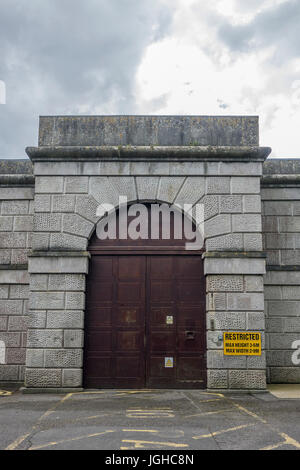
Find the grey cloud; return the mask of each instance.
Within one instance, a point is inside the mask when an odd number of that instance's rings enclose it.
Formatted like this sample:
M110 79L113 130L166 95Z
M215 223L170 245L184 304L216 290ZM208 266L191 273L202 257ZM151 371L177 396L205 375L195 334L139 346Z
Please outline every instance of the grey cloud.
M25 146L35 144L37 139L38 114L78 114L82 108L85 114L93 113L96 108L99 113L131 113L135 110L134 91L134 81L135 73L147 45L158 40L166 34L171 20L170 11L161 4L160 0L42 0L1 0L0 11L0 79L6 83L7 91L7 105L0 105L0 157L23 156Z
M297 0L291 0L263 11L255 16L251 22L246 24L234 25L224 19L219 19L218 36L232 51L241 52L247 52L264 47L275 46L276 51L273 57L273 62L278 63L283 62L292 57L298 56L300 52L299 30L300 18L300 2Z

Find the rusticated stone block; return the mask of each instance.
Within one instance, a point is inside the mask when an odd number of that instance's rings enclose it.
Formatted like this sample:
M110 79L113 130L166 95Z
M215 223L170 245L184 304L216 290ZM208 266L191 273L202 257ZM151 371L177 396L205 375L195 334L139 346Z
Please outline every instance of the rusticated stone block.
M208 370L207 373L207 387L211 389L227 389L228 387L228 371L226 370Z
M263 292L264 290L264 281L263 276L258 276L252 275L246 276L248 275L244 276L245 286L246 293L247 292Z
M27 347L32 348L39 348L37 349L46 348L61 348L63 345L63 330L55 330L45 329L41 330L37 329L35 330L28 330Z
M13 200L11 201L3 201L2 206L2 215L23 215L28 214L29 208L29 201L27 200Z
M28 328L33 329L42 329L46 327L46 312L45 310L43 311L30 311L29 315L28 316Z
M59 350L45 350L45 367L56 368L78 368L82 367L82 356L83 358L82 350L78 349L63 349Z
M79 193L88 193L88 177L80 176L70 176L65 178L65 192L68 193L74 193L72 194Z
M206 240L206 250L209 251L242 251L243 249L243 235L241 234L233 234L229 233L231 234L216 237L211 239Z
M261 223L261 215L259 214L234 214L232 217L233 228L233 232L261 232L262 228Z
M85 251L87 248L87 238L80 237L73 235L61 233L53 233L50 237L50 249L55 250L62 251L66 250Z
M64 369L62 373L62 386L65 387L71 387L69 388L76 387L81 387L82 385L82 381L83 373L82 369Z
M13 381L18 381L18 374L19 368L18 370L18 365L0 365L0 381L6 382Z
M231 231L231 217L228 213L224 215L219 215L213 218L206 221L205 220L204 227L204 234L205 238L215 237L215 236L224 234L232 232Z
M22 365L25 364L26 353L26 349L24 348L7 348L6 355L6 360L7 364L13 364L18 365L18 364Z
M158 192L158 201L172 203L174 202L175 198L184 182L185 178L183 177L162 177L160 180Z
M83 328L84 315L83 311L77 310L56 310L52 311L47 311L47 328L58 328L64 329L68 328L70 329L75 328L79 328L79 329Z
M253 310L264 310L264 295L261 293L227 293L227 304L229 310L240 310L244 311Z
M63 216L63 232L68 233L88 238L93 231L94 229L94 224L88 221L82 217L76 214L68 214Z
M205 193L205 177L187 177L176 198L175 201L176 204L180 204L183 209L184 204L194 204L199 201ZM155 199L155 196L152 195L152 199Z
M266 389L266 374L265 370L229 370L229 389L253 389L262 390Z
M46 194L37 194L35 195L34 204L34 212L38 213L39 212L43 212L41 213L47 212L51 212L51 196Z
M44 367L44 349L31 349L27 348L26 355L26 366L30 368L39 368Z
M76 213L92 222L92 223L96 223L98 221L99 217L96 215L99 204L92 196L86 195L81 195L76 197Z
M213 276L207 276L207 292L235 292L235 291L239 292L243 292L243 275L232 275L234 276L226 275L215 275Z
M207 365L208 369L235 369L233 368L242 369L246 369L246 356L224 356L223 350L209 350L207 353Z
M242 197L238 195L230 195L228 196L221 196L220 199L220 212L223 213L238 213L242 212Z
M81 348L83 347L84 339L84 335L83 330L65 330L64 333L64 347L69 348Z
M55 212L74 212L75 208L75 196L71 195L56 195L52 196L52 211Z
M65 301L65 294L62 292L32 292L30 296L30 308L34 310L53 309L63 309Z
M299 366L297 367L277 367L271 368L270 373L270 383L300 383L300 370Z
M85 291L85 275L81 274L50 274L49 279L49 290L58 291Z
M231 190L232 194L259 194L260 192L260 178L258 177L232 177L231 182Z
M207 328L209 329L213 325L215 330L225 331L230 330L245 330L247 326L246 319L246 312L224 312L218 311L213 313L209 312L207 315Z
M61 369L59 369L27 368L25 374L25 386L29 388L50 388L61 387L62 383L62 373Z
M83 310L85 306L85 297L84 293L78 292L67 292L66 295L66 309Z
M64 178L60 176L37 176L35 179L35 189L36 193L44 193L48 194L55 193L63 193L64 185Z
M222 176L220 177L207 177L206 181L207 187L206 185L207 190L207 194L229 194L230 192L230 177L226 177Z
M244 196L243 197L243 209L245 213L261 213L261 199L260 195L246 195Z

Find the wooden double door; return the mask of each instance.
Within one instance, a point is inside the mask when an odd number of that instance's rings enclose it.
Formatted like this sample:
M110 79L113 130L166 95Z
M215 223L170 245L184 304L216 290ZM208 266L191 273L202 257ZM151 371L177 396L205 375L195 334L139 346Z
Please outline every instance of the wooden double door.
M92 388L206 388L206 341L205 318L205 294L203 268L201 256L193 255L95 255L91 259L91 268L88 276L85 337L84 387Z

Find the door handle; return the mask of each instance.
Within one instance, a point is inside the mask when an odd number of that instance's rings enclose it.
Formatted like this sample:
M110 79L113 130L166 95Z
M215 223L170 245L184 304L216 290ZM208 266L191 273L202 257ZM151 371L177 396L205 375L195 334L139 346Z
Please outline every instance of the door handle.
M186 331L185 334L185 336L187 340L191 340L195 339L195 332L191 331Z

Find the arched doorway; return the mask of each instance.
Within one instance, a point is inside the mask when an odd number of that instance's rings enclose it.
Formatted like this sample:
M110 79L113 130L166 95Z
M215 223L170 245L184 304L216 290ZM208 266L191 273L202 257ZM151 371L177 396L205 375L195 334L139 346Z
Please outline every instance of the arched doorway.
M170 236L168 240L162 238L161 223L158 239L121 239L118 227L115 240L100 240L95 233L91 239L89 247L91 257L89 274L87 280L87 291L85 336L84 387L92 388L206 388L206 332L205 309L205 283L201 251L186 251L186 238L176 239L174 233L174 214L170 215ZM147 204L149 228L151 224L151 204ZM185 216L181 214L181 223L184 224ZM122 217L118 211L116 221ZM128 216L128 226L133 218Z

